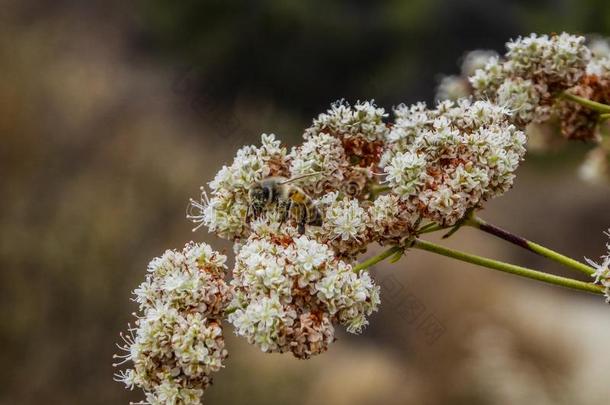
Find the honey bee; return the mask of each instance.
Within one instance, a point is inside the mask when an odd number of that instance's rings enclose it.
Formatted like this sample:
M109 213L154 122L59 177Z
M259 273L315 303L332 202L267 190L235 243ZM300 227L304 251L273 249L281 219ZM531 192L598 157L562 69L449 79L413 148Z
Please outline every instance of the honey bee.
M249 202L248 211L246 215L247 222L251 216L256 217L260 216L265 209L274 205L276 206L280 214L281 221L280 226L290 217L296 221L298 232L302 235L305 231L305 225L318 226L322 226L322 214L313 201L301 188L291 183L302 178L319 174L317 172L289 179L281 176L269 177L255 183L251 187L248 194Z

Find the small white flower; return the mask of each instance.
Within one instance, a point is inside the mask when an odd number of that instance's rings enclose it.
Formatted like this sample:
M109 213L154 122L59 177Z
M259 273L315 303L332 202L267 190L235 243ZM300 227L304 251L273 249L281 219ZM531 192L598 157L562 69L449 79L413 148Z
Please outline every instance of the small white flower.
M610 303L610 243L606 244L607 253L600 257L601 261L602 262L598 263L594 261L587 258L584 259L596 270L592 275L595 280L595 282L600 284L605 287L605 292L606 302ZM610 229L604 233L607 237L610 237Z

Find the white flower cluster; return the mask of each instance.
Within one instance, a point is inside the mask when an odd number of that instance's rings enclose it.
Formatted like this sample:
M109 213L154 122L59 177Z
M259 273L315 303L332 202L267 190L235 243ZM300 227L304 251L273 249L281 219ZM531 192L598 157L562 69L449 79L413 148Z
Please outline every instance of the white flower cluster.
M471 102L465 98L457 102L445 101L428 111L422 103L410 107L400 106L395 112L397 119L391 132L382 161L383 168L387 175L386 180L394 193L404 200L423 217L450 226L463 217L467 210L478 207L485 200L503 194L512 186L515 172L525 153L525 134L509 122L510 112L504 108L486 101Z
M368 209L370 237L375 239L376 242L382 245L389 244L399 244L406 238L414 234L417 220L417 214L415 206L410 204L408 200L403 199L393 193L379 196Z
M292 352L297 358L306 358L324 352L334 340L334 323L338 322L347 327L348 332L357 333L368 323L366 317L376 310L379 304L379 290L366 272L356 273L351 266L335 257L334 253L329 247L305 236L299 236L294 233L270 233L268 227L255 225L256 230L238 252L231 285L235 288L235 298L231 306L236 308L229 316L229 321L233 324L238 335L243 336L266 352Z
M374 168L378 162L384 140L389 130L384 120L387 116L385 110L376 106L373 101L357 102L353 107L344 101L340 100L331 105L330 109L325 113L320 114L313 122L312 126L305 130L304 137L306 139L323 133L338 138L343 146L348 160L351 165L366 168Z
M310 196L315 197L322 196L333 190L338 190L347 195L356 198L362 196L371 180L370 170L350 163L345 149L340 139L325 133L308 136L302 145L293 148L288 156L290 177L294 178L306 175L312 175L301 180L299 184Z
M353 198L347 196L341 197L337 191L329 193L315 203L324 211L324 219L322 227L311 230L311 235L321 242L331 247L339 257L354 258L356 255L365 251L367 246L371 241L371 236L369 232L370 219L365 204Z
M224 166L209 184L212 197L208 199L204 190L201 202L191 200L187 217L200 226L205 224L211 232L216 232L221 238L234 239L247 235L245 224L249 206L248 195L249 190L253 183L266 177L286 175L286 151L280 144L273 134L268 135L262 134L261 139L262 146L246 146L240 149L230 166Z
M531 122L541 122L548 119L552 111L553 97L558 93L575 85L584 74L591 59L591 52L585 44L585 37L564 33L552 36L532 34L507 43L507 52L504 59L492 58L482 69L478 69L469 79L478 98L487 98L507 107L516 113L512 115L516 123L523 126Z
M610 243L606 243L606 247L608 251L606 255L601 255L601 263L597 263L594 261L586 258L587 262L596 270L592 275L596 283L599 283L605 287L605 291L604 294L606 298L606 302L610 303ZM610 230L604 234L608 237L610 237Z
M118 365L130 362L132 367L115 374L115 379L123 383L129 388L136 386L144 390L147 404L199 404L204 391L211 381L211 374L223 367L223 361L227 356L220 321L226 306L233 298L230 289L223 279L226 257L213 251L209 245L190 242L181 252L169 250L149 263L147 278L134 292L135 300L139 305L140 313L134 327L129 327L127 334L122 334L124 345L118 346L126 353L114 356L122 360Z
M305 131L305 138L323 133L329 134L341 138L363 138L368 142L382 141L387 132L387 128L383 120L387 115L383 109L376 106L373 101L358 102L352 107L342 99L332 104L330 109L325 113L320 114L313 122L313 125Z

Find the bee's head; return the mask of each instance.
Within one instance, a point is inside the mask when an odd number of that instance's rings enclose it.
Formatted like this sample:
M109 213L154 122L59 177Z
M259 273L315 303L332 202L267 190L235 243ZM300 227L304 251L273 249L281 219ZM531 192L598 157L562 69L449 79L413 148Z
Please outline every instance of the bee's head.
M260 183L256 183L252 185L249 191L249 199L253 214L257 215L261 212L268 202L270 194L269 188Z

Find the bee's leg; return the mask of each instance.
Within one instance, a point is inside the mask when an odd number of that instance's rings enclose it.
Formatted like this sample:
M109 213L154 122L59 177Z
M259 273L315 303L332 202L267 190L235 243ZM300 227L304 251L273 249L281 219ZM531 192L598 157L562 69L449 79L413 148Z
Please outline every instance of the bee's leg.
M280 222L278 226L278 232L287 219L289 215L291 207L291 203L289 202L279 201L278 204L278 208L280 216Z
M307 210L305 206L303 205L298 205L297 217L298 219L298 231L299 235L303 235L305 232L305 225L307 222Z
M310 225L315 226L321 226L323 225L323 221L321 212L317 207L313 206L312 207L312 208L308 214L308 219L307 223Z
M250 203L247 207L247 209L245 219L245 223L248 224L250 223L250 216L251 206Z

